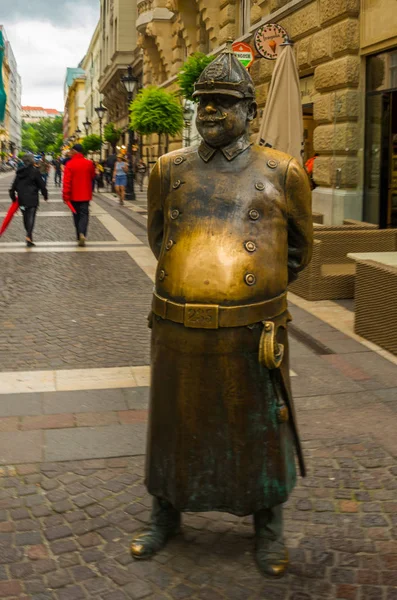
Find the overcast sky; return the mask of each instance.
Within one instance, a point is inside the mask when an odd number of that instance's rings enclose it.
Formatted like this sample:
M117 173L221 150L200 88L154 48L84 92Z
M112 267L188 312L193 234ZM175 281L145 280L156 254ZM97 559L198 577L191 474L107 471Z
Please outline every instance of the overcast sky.
M4 25L8 39L12 46L22 80L23 91L22 104L64 110L63 88L66 67L77 67L85 54L99 18L100 0L1 0L0 23Z

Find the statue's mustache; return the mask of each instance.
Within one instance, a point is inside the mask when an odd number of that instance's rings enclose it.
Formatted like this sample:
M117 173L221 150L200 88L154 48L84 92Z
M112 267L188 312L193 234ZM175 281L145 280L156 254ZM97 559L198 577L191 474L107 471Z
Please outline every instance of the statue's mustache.
M203 123L214 123L223 121L227 118L228 114L223 112L221 116L212 116L198 115L198 120Z

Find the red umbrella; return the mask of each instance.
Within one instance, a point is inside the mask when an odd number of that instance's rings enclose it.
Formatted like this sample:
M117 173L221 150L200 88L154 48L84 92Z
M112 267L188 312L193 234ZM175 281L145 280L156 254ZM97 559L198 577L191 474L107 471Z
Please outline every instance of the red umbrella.
M4 219L0 229L0 236L5 232L13 217L19 208L19 203L16 199L16 201L13 201Z
M76 214L76 210L75 209L71 203L70 201L66 200L64 200L64 202L69 208L73 214Z

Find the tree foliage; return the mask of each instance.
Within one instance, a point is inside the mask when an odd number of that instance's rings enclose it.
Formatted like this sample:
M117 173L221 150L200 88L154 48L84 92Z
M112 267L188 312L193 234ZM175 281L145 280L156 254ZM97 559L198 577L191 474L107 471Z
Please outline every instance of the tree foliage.
M215 58L199 52L192 54L185 62L180 69L178 75L178 82L183 97L190 101L197 101L197 99L193 98L194 86L203 71Z
M89 152L99 152L102 144L102 141L99 135L94 134L86 136L83 140L82 143L85 155Z
M164 134L174 136L181 132L184 126L183 113L183 109L176 96L160 88L151 86L141 90L130 106L130 122L132 129L144 135L156 134L160 135Z
M53 152L59 152L63 142L63 122L62 117L56 117L55 119L45 118L36 123L22 123L22 146L23 150L35 153L40 152L48 153Z
M105 127L104 132L104 139L111 144L114 152L115 150L116 145L120 138L122 134L122 130L116 128L114 123L113 122L109 122Z

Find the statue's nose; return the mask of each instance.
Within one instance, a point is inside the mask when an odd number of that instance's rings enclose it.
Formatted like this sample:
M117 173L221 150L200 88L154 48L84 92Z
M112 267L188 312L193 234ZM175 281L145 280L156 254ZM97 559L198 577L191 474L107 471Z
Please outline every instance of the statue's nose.
M206 105L205 109L208 114L213 114L217 112L217 109L210 103Z

